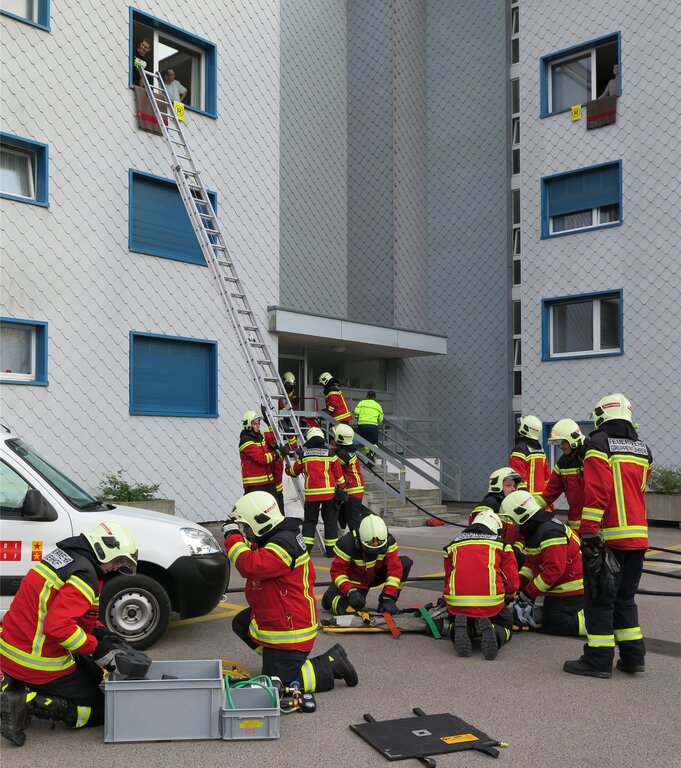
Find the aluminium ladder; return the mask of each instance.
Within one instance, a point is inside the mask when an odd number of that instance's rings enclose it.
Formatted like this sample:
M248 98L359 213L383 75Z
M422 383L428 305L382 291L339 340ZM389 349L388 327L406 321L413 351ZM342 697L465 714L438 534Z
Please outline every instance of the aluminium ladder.
M178 188L206 262L210 269L230 318L253 381L259 394L263 411L279 445L287 445L286 437L295 435L299 446L305 442L300 425L249 301L243 285L238 275L205 185L197 168L160 72L153 73L139 70L157 122L172 154L172 169ZM294 481L300 500L304 505L304 495L300 482ZM323 554L325 549L322 538L317 530L317 542ZM279 410L279 401L284 401L285 407Z

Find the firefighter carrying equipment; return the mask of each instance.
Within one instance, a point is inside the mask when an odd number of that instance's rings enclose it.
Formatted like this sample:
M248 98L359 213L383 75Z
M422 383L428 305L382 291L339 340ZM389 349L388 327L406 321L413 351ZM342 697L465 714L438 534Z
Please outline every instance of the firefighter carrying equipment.
M257 539L269 533L286 518L280 511L275 498L269 493L262 491L254 491L243 496L236 503L233 509L233 515L237 522L249 526Z
M537 416L529 415L521 418L519 422L518 433L522 436L535 440L539 440L542 429L542 422Z
M629 400L621 393L614 393L603 398L597 403L592 412L592 417L595 427L598 428L604 423L608 421L618 419L627 421L633 424L633 415L632 406Z
M98 560L102 563L112 563L117 571L124 575L135 575L137 568L138 550L136 541L133 534L128 527L118 521L102 521L84 533L85 538L89 541Z
M122 679L143 679L151 664L151 658L142 651L134 648L116 635L104 635L99 641L97 646L92 655L93 660L101 667L109 672L116 672Z
M562 419L555 423L551 430L548 440L549 443L560 442L567 441L572 449L578 448L584 444L585 438L580 429L578 424L571 418Z
M279 454L268 446L266 437L262 432L254 430L250 425L241 431L239 441L239 449L242 479L244 490L265 486L264 490L275 489L274 465ZM261 417L256 414L257 420Z

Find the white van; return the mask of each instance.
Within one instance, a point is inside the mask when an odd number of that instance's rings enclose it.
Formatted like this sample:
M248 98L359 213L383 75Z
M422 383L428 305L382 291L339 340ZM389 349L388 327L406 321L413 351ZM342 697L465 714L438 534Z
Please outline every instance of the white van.
M202 615L213 610L228 586L230 569L228 560L212 534L200 525L185 519L151 511L101 502L85 491L45 460L20 438L5 427L0 427L0 619L8 609L24 575L61 540L82 533L100 520L117 520L127 525L135 535L139 549L138 571L135 576L114 575L105 581L100 598L100 616L103 623L135 647L146 648L160 638L168 626L171 611L176 611L182 619Z

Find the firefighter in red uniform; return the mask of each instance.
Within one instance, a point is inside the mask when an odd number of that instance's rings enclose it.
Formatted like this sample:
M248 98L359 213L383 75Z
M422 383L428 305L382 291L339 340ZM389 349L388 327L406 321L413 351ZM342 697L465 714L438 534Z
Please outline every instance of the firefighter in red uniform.
M265 435L261 431L261 416L252 410L247 410L242 417L242 430L240 434L239 448L243 488L245 494L259 489L276 495L277 491L274 474L274 463L288 455L290 451L287 446L268 446Z
M523 479L512 467L501 467L490 474L488 485L488 493L483 499L471 512L469 518L469 525L473 524L475 518L481 511L491 511L498 515L503 500L506 496L516 490L523 483ZM513 546L517 559L521 559L522 543L519 539L517 527L503 522L501 536L505 541Z
M336 492L345 488L345 482L340 461L331 451L325 442L324 435L321 429L314 427L307 431L304 448L298 448L298 458L291 466L286 468L286 473L293 477L304 474L305 486L304 519L302 529L303 536L308 552L312 550L316 526L319 518L320 508L324 527L324 535L325 553L327 557L333 557L333 549L338 539L338 510L336 502Z
M635 597L641 577L645 553L648 546L648 530L644 492L652 467L652 455L648 446L640 439L632 422L632 408L630 402L619 392L600 399L592 414L596 429L587 439L584 463L584 485L585 497L581 527L586 604L585 609L587 640L581 659L565 662L563 669L568 673L603 678L611 677L615 646L619 648L618 670L630 674L644 671L645 645L639 621Z
M325 387L323 391L326 403L325 409L328 414L337 421L343 423L349 423L352 419L352 415L349 410L345 397L337 382L329 372L323 372L319 377L319 383Z
M468 657L472 654L472 637L480 635L482 652L485 659L492 660L496 658L499 648L511 639L512 613L506 605L518 588L518 572L513 549L501 538L502 522L489 508L477 514L473 523L464 529L444 550L444 565L445 573L444 598L448 611L455 619L451 627L451 638L459 656Z
M334 584L328 588L322 599L322 606L337 615L346 614L349 606L356 611L365 609L367 594L372 587L383 585L378 601L378 611L392 615L397 611L396 602L413 563L409 557L399 555L397 544L382 518L370 513L363 518L357 530L352 530L343 536L336 545L334 558L331 565L330 574Z
M284 386L284 388L287 394L293 410L298 410L299 398L298 394L295 389L296 380L294 374L288 371L283 374L282 379ZM280 398L278 402L280 411L286 408L286 402L284 398Z
M538 495L542 493L550 475L550 468L543 448L539 440L542 428L542 423L536 416L528 415L520 419L517 438L512 451L509 464L523 479L528 490L533 494Z
M104 668L115 668L115 648L121 642L98 622L100 589L105 574L114 571L127 575L135 574L137 563L137 546L130 530L121 523L104 521L82 534L63 540L26 574L3 621L0 643L0 665L4 674L0 696L1 734L19 747L25 742L25 728L32 717L64 721L71 728L102 725L104 721L104 698L100 686Z
M314 595L315 569L301 536L297 521L284 518L271 494L256 492L244 496L235 504L232 517L222 525L226 551L231 563L246 580L245 593L249 606L234 617L232 626L235 633L251 648L262 653L262 674L279 677L286 687L294 680L301 681L304 690L310 692L332 690L336 679L343 679L349 687L357 685L358 677L342 646L337 644L321 655L308 659L318 631L318 615ZM243 526L244 536L239 529L239 523Z
M524 541L527 558L520 572L520 591L514 607L515 620L518 625L530 628L535 627L534 604L536 599L543 596L541 630L551 635L577 636L586 634L584 622L582 564L579 539L573 531L549 512L545 511L528 491L520 490L508 495L501 504L500 518L518 526Z
M362 501L364 494L364 479L360 463L356 454L354 443L354 431L348 424L338 424L334 430L334 437L336 445L335 454L340 461L345 482L345 489L347 497L339 509L339 526L343 528L347 527L352 531L358 528L362 515Z
M556 462L547 484L537 501L544 506L551 505L561 494L565 495L568 505L568 526L577 533L579 532L582 510L584 502L583 461L585 453L585 438L576 422L571 419L562 419L553 426L548 441L552 443L558 443L562 455Z

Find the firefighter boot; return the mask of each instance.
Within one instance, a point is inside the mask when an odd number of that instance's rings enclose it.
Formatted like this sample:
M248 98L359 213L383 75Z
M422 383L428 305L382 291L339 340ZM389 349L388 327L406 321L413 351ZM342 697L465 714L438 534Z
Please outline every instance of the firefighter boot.
M333 674L335 679L343 679L348 687L355 687L358 683L358 676L354 667L349 661L345 649L339 644L334 644L326 653L332 664Z
M604 679L611 678L612 673L609 671L598 670L587 663L582 659L577 660L566 661L563 666L564 671L570 674L585 676L589 676Z
M497 637L492 623L488 617L482 617L475 620L476 633L480 635L481 641L481 648L484 659L489 660L493 660L496 658L498 651Z
M460 657L470 657L472 653L472 645L471 638L468 627L468 617L462 614L455 615L454 624L452 628L452 638L456 651Z
M72 726L75 722L75 707L67 700L61 697L51 696L39 693L29 694L32 714L37 718L58 721L63 721Z
M2 686L0 694L0 731L2 736L17 746L22 746L25 742L25 729L31 720L31 713L27 699L27 691L24 685L5 676L2 682Z
M616 669L622 672L629 674L643 673L645 670L645 664L633 664L626 662L621 658L616 661Z

